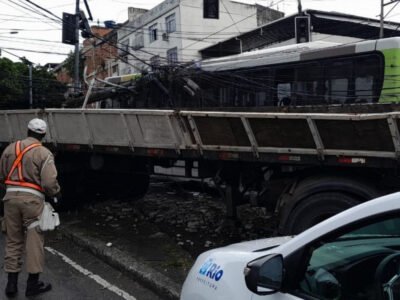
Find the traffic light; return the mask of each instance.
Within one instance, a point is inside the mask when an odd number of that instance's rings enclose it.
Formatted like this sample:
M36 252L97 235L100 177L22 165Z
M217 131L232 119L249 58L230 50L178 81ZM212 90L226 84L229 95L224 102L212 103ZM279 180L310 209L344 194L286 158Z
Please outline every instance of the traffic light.
M295 35L296 43L302 43L309 42L311 39L310 17L308 16L297 16L299 17L295 17Z
M62 24L62 43L74 45L77 42L75 36L75 23L76 19L75 18L75 14L63 13Z
M76 16L75 14L63 13L62 36L62 43L74 45L77 42L75 34L76 22ZM79 28L81 31L81 36L84 38L90 38L92 35L90 26L84 12L80 10L79 19Z
M80 12L79 19L79 28L81 31L81 36L84 38L90 38L92 35L90 26L86 17L85 13L81 10Z

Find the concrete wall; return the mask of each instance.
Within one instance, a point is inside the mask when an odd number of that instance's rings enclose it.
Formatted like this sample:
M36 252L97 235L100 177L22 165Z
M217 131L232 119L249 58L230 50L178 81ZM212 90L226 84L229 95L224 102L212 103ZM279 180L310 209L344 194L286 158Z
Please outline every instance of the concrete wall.
M131 22L132 22L148 11L147 9L136 8L134 7L129 7L128 10L128 21Z
M260 5L256 5L257 9L257 27L259 27L268 23L274 20L276 20L284 17L284 13L277 10L271 9Z

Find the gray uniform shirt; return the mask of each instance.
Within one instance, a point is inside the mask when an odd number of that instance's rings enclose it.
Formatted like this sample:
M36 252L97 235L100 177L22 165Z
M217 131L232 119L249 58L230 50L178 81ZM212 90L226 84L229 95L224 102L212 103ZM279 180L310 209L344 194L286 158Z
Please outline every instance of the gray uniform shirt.
M22 160L23 176L24 180L41 186L47 196L52 197L60 191L60 187L57 180L57 172L54 161L54 157L50 151L44 146L39 146L28 151L24 156ZM4 185L4 182L16 158L15 147L15 143L11 143L3 152L0 161L0 183ZM21 141L21 151L28 146L34 143L41 143L33 137L29 137ZM18 180L18 173L17 170L11 176L11 180ZM14 192L8 192L4 198L5 201L10 198Z

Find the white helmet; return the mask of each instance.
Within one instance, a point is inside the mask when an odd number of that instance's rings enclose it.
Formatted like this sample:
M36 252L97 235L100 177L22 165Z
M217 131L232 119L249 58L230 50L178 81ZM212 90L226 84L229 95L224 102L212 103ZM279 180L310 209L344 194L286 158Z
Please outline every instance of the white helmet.
M35 118L28 122L28 129L32 131L33 132L40 134L45 134L47 129L47 125L45 121L41 119L37 118Z

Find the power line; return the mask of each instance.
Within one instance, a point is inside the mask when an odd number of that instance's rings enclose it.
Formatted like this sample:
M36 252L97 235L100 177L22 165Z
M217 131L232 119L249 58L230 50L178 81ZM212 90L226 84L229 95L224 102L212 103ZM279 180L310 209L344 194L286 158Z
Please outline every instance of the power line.
M49 40L37 39L27 38L12 36L0 36L0 39L5 40L11 41L13 42L17 42L19 41L12 41L15 40L32 41L42 42L47 43L53 43L60 44L60 42L58 41L53 40ZM21 41L18 43L22 43L22 41Z
M45 54L58 55L66 56L69 54L67 53L53 52L47 51L43 51L33 50L17 48L5 47L1 47L1 49L5 50L3 49L18 51L28 52L39 53Z
M62 21L62 18L59 17L53 13L39 5L38 5L33 2L29 0L25 0L25 1L38 8L41 10L42 10L53 16L57 19Z
M43 14L42 14L36 10L30 8L23 5L17 3L12 0L7 0L17 6L29 11L42 16L46 16ZM54 21L53 18L52 20Z
M27 32L34 31L41 31L39 32L46 31L61 31L61 27L60 29L31 29L15 28L0 28L0 30L9 31L11 30L16 31L29 31Z

